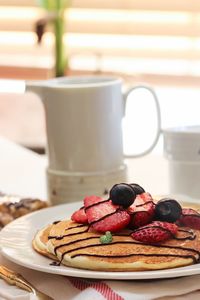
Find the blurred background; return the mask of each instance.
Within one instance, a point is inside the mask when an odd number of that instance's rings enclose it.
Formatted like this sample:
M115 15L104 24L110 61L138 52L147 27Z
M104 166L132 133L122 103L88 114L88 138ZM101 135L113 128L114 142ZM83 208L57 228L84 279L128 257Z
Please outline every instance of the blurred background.
M200 2L196 0L139 0L72 0L66 1L66 8L63 13L64 22L63 49L66 61L64 75L106 74L123 77L125 87L143 82L153 86L157 93L161 105L162 123L163 128L172 126L200 124L199 110L200 106ZM47 79L55 76L55 59L56 32L53 23L55 15L55 7L47 11L48 6L55 2L63 4L59 1L48 0L44 1L28 0L0 0L0 135L10 139L40 153L44 153L46 140L44 115L42 105L36 95L24 93L24 80L41 79ZM125 118L123 122L124 138L124 147L126 153L138 152L147 147L154 133L155 108L151 104L147 92L137 90L137 95L129 99ZM154 152L162 152L162 136Z

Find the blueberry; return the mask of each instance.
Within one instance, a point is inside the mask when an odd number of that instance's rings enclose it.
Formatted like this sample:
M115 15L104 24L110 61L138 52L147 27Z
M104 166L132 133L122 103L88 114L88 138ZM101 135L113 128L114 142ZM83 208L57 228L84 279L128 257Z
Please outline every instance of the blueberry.
M134 191L135 191L136 195L138 195L144 193L145 191L139 184L133 183L131 184L130 184Z
M115 204L123 206L125 208L129 207L134 201L136 197L136 194L132 187L129 185L124 183L120 183L113 186L110 191L110 199L112 200L113 204Z
M181 206L176 200L168 198L165 198L158 201L155 207L155 218L159 220L170 222L174 222L180 218L182 212L182 208Z

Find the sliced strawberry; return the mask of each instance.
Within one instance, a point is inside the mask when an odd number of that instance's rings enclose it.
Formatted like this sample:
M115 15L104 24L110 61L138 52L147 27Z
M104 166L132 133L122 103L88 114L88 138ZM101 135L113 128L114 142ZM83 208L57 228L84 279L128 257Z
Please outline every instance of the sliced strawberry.
M104 201L104 199L98 196L92 195L90 196L86 196L83 201L84 201L84 207L86 208L90 206L91 205L95 204L96 203L100 203L98 202Z
M97 231L102 232L110 231L111 232L116 232L121 230L126 227L129 223L130 219L130 215L124 210L119 210L113 214L109 216L107 216L103 219L102 220L95 223L91 226Z
M91 197L86 197L84 200L85 211L88 219L88 223L91 224L91 227L96 230L102 232L110 231L113 232L120 230L127 226L130 220L130 217L128 213L124 210L119 210L119 205L114 205L111 200L103 200L102 198L93 196Z
M149 223L153 220L154 215L155 205L151 196L149 193L143 193L139 195L138 194L133 204L129 207L127 211L131 216L130 225L129 223L130 228L136 228L140 227Z
M99 201L94 201L93 203L89 200L88 202L88 199L84 199L84 202L85 210L88 220L89 223L91 223L98 220L106 215L107 215L116 211L119 207L118 205L114 205L111 200L104 200L101 198L99 198Z
M73 213L71 217L71 220L75 222L83 224L87 224L88 222L88 220L85 212L85 208L83 208L85 207L81 208Z
M200 213L193 209L189 208L186 208L182 209L182 214L178 221L177 222L180 226L184 226L199 230L200 230Z
M87 207L94 204L104 200L102 198L94 195L91 196L88 196L84 198L84 207L82 207L78 210L73 213L71 217L71 221L72 220L75 222L83 224L88 224L88 220L87 216L85 212L85 207Z
M106 216L116 212L119 207L118 205L114 205L111 200L107 200L109 201L101 201L97 202L92 205L86 206L85 209L89 224L97 221Z
M153 199L150 193L146 192L143 193L138 195L139 197L138 198L142 199L144 202L153 201Z
M178 227L176 224L172 223L157 221L155 221L145 226L139 228L133 231L134 232L130 235L136 240L145 243L152 244L162 242L171 238L175 235L178 229Z

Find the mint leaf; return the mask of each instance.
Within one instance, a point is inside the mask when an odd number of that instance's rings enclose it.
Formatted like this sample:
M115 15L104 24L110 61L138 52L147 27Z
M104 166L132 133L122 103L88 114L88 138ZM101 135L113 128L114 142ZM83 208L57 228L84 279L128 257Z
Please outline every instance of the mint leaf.
M112 235L110 231L107 231L104 236L103 234L100 238L100 242L103 244L107 244L112 242Z

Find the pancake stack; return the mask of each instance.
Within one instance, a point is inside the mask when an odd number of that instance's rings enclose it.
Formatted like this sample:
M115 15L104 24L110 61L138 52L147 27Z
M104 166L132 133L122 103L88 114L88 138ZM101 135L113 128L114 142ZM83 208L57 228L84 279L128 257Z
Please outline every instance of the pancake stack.
M81 225L70 220L65 220L57 223L49 225L38 231L33 241L33 246L35 250L41 254L53 259L67 266L85 269L111 271L130 271L153 270L163 269L184 266L198 262L200 255L200 231L196 230L190 230L187 228L181 228L181 231L178 231L177 236L185 239L181 240L171 239L163 243L152 245L143 244L135 240L129 235L130 231L126 230L117 234L113 234L113 239L112 243L106 244L102 244L100 241L101 234L93 231L88 231L88 225ZM189 239L195 235L195 239Z
M132 201L130 201L134 194L126 193L126 184L121 184L125 189L125 204L114 193L106 200L96 196L89 196L84 199L84 206L72 214L71 220L60 220L46 226L38 231L33 240L33 248L39 253L54 260L51 265L58 265L62 264L71 267L83 269L103 271L135 271L167 269L194 264L200 262L200 215L197 211L190 208L182 208L176 200L167 198L159 201L155 203L150 194L140 189L136 186L138 193ZM120 190L121 186L116 188ZM129 199L126 198L127 194Z

